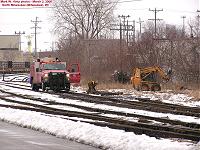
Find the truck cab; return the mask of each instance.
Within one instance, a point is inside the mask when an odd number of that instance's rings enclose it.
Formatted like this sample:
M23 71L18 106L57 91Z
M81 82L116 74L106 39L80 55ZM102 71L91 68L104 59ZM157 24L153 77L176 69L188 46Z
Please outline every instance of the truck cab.
M62 62L57 60L59 59L50 58L46 57L48 58L38 59L37 60L37 61L32 63L30 69L30 81L32 88L32 90L37 91L39 91L40 87L43 91L53 90L54 91L59 91L64 90L68 92L70 89L69 73L66 68L66 62Z

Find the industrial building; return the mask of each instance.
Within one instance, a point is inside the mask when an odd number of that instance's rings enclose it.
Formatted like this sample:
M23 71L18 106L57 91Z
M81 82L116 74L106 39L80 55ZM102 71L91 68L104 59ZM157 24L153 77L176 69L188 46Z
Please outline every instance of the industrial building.
M7 61L22 62L23 60L23 52L21 50L20 44L21 45L20 35L0 35L0 61Z

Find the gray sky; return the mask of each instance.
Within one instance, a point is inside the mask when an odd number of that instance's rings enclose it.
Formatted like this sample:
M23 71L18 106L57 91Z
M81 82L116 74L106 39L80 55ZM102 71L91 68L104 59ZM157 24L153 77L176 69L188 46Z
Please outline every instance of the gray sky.
M163 9L163 11L157 13L157 17L164 20L166 23L173 24L181 25L182 21L181 16L186 16L186 21L192 18L198 14L196 12L199 7L199 0L145 0L129 2L124 2L127 0L120 0L124 3L120 3L115 11L115 16L122 15L131 15L130 19L138 21L139 16L142 20L146 21L154 18L154 13L148 9ZM17 32L21 31L25 31L27 36L34 32L34 30L30 28L35 25L30 20L35 20L36 16L42 21L37 25L42 28L37 31L41 34L38 34L38 49L43 51L47 49L48 50L52 46L52 42L56 39L50 31L53 26L52 21L49 21L51 12L49 8L36 8L32 9L0 9L0 34L2 35L10 34L14 34L16 30ZM27 41L24 35L22 38L22 47L24 50L27 46ZM32 44L34 49L34 40L32 40Z
M30 27L34 27L34 23L30 21L33 20L33 22L36 18L36 16L39 17L38 20L42 21L38 23L38 26L42 28L38 30L37 40L38 44L38 50L42 50L43 51L47 49L48 51L50 46L52 46L52 42L54 39L53 33L52 35L51 32L53 25L50 20L50 13L51 13L50 9L46 8L36 8L32 9L0 9L0 33L1 35L14 34L16 30L16 32L21 32L25 31L26 35L22 35L22 48L25 49L27 48L27 38L24 36L30 35L34 33L34 29ZM33 49L34 47L34 36L32 41Z
M142 0L142 1L126 3L121 4L116 12L121 14L130 15L131 17L130 19L138 20L139 16L142 20L146 21L149 19L154 19L154 13L151 11L149 11L149 7L151 9L155 9L155 8L159 9L163 9L164 10L157 13L157 17L164 20L166 23L175 24L180 24L182 23L181 16L186 16L188 19L198 14L196 12L198 8L199 10L199 0Z

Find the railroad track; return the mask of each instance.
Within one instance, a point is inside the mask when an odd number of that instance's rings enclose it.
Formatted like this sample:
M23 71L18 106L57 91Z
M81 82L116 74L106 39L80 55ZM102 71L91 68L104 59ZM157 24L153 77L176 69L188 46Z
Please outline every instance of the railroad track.
M77 99L77 98L82 100L82 101L98 103L99 104L105 104L120 107L124 107L132 109L136 109L150 111L154 112L167 113L178 115L192 116L196 117L200 117L200 108L198 107L193 107L183 106L174 104L170 104L161 102L150 101L152 100L147 101L146 99L142 100L141 98L135 98L135 100L126 100L114 98L107 97L103 96L104 97L97 96L93 96L85 94L79 93L62 93L61 92L60 97L64 98ZM93 99L90 99L88 100L89 97L93 97Z
M114 98L90 95L82 93L78 93L70 92L68 93L53 93L57 95L58 95L62 98L68 98L76 100L79 99L82 101L90 103L102 104L124 108L134 109L145 110L155 112L168 113L178 115L182 115L198 117L200 116L200 111L199 107L192 107L184 106L173 104L165 103L158 101L153 101L146 98L135 98L135 100L128 100L118 99ZM30 90L31 89L26 86L26 88L20 87L22 89ZM8 86L16 88L19 88L19 87L14 86L5 84Z
M112 106L120 107L124 108L136 109L149 111L163 113L168 113L178 115L192 116L196 117L200 117L200 108L198 107L191 107L178 105L174 104L166 103L158 101L154 101L146 98L137 98L136 96L135 100L124 100L121 98L122 99L113 98L102 96L98 96L90 95L83 93L78 93L70 92L68 93L53 93L57 95L58 95L62 98L79 99L81 100L89 103L104 104ZM6 85L11 87L24 89L28 90L32 90L29 87L25 86L27 88L21 87L17 87L12 85L8 85L6 82ZM92 100L91 98L92 96Z
M200 117L200 107L193 107L185 106L174 104L166 103L159 101L154 101L147 98L139 98L135 97L134 100L124 100L121 98L114 98L103 96L99 96L89 95L84 93L79 93L71 92L67 93L53 93L63 98L77 99L77 98L83 101L88 102L100 104L106 104L108 105L126 108L143 110L155 112L168 113L172 114L189 116ZM6 85L11 87L31 90L31 89L27 87L31 87L29 86L24 86L27 88L12 86L18 84L9 85L9 83L6 83ZM90 98L92 97L93 99Z
M106 110L96 109L88 107L71 104L61 103L49 101L44 101L46 100L36 98L32 98L22 95L11 93L1 90L2 93L6 93L6 94L25 99L31 100L35 102L42 102L47 103L49 104L41 105L34 103L26 102L22 102L16 101L15 100L3 97L0 97L3 100L11 103L20 104L24 106L3 105L2 103L0 106L3 107L9 107L17 109L22 109L42 112L47 114L60 115L66 116L69 117L74 117L88 119L93 120L90 123L101 126L106 126L117 129L122 129L126 131L133 132L137 134L146 134L150 136L160 137L173 138L183 138L195 141L198 141L200 138L199 124L185 123L178 121L171 121L168 119L158 118L145 116L126 113ZM50 105L57 105L68 106L77 108L88 111L89 113L70 111L54 108L50 107ZM122 116L127 117L136 117L140 119L140 121L136 122L109 117L105 116L105 114L113 114ZM150 122L153 121L151 120L162 122L160 123L167 124L171 124L171 126L157 125L149 123ZM94 99L92 98L88 96L87 99ZM146 120L148 123L144 123Z

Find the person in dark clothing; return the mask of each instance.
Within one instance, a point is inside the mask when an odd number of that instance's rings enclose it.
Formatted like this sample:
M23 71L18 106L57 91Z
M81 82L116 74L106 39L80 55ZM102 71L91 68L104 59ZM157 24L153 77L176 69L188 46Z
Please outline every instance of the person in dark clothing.
M88 93L92 94L95 94L97 92L95 88L98 83L95 81L89 81L88 84L88 88L87 93L90 94Z

